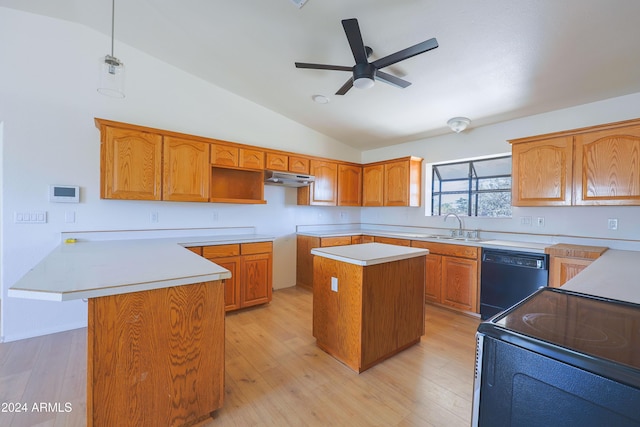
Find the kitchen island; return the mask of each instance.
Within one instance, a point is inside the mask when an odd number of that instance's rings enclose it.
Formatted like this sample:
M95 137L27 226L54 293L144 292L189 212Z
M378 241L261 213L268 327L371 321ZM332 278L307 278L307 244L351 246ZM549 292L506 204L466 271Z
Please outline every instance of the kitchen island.
M191 252L173 241L145 239L139 240L63 243L9 289L9 296L59 301L82 298L88 300L87 399L87 426L94 426L185 426L197 423L209 417L211 413L222 406L224 391L224 280L231 276L229 271Z
M377 243L362 244L312 249L314 274L313 291L313 333L319 347L355 371L359 373L419 342L424 330L425 260L429 250Z

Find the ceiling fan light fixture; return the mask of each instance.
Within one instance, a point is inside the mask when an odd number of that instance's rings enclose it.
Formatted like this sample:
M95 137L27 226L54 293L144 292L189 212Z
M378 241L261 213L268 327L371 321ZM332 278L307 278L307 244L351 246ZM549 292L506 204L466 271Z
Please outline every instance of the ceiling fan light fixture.
M353 86L359 89L368 89L374 86L374 80L368 77L361 77L356 79L355 79L353 83Z
M376 71L375 66L369 63L362 63L356 64L353 68L353 86L359 89L366 89L370 88L374 86L374 80Z
M448 120L447 124L451 130L457 133L459 133L463 131L468 127L471 122L469 118L463 117L455 117Z

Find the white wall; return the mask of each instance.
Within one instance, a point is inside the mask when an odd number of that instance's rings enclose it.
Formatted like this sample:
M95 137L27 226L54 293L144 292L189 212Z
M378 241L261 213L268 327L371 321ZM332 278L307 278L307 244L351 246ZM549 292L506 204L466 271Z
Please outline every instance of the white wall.
M509 153L511 148L507 140L631 119L640 118L640 93L615 98L478 128L473 127L460 134L451 133L446 135L368 151L362 153L362 162L370 162L409 155L419 156L425 159L424 175L430 182L432 169L427 164L502 153ZM640 207L514 207L512 219L464 218L465 228L489 231L502 231L538 234L545 239L550 237L565 241L564 236L585 236L616 240L608 243L613 246L640 248L636 241L640 240ZM397 224L399 219L406 225L429 227L455 227L453 222L445 224L441 217L425 217L425 207L430 210L430 200L426 199L421 208L371 208L363 209L361 216L363 222L386 224ZM521 225L521 218L526 216L546 218L544 227ZM607 230L607 218L616 218L620 221L618 231Z
M274 246L274 286L278 288L295 285L295 271L291 268L295 255L295 225L359 221L359 210L349 210L349 217L341 220L331 208L296 207L295 190L273 187L264 189L268 205L238 205L100 200L99 195L99 134L93 119L98 117L238 142L351 161L361 160L358 151L309 129L273 112L192 76L125 45L116 42L116 55L127 64L126 98L122 101L97 94L99 60L110 50L110 40L103 35L80 25L0 7L0 59L0 122L4 130L2 137L2 249L0 268L2 281L1 338L11 340L83 326L86 322L86 304L80 301L57 303L8 298L6 290L57 245L60 231L239 226L257 226L257 232L277 236ZM68 184L81 186L81 202L77 204L49 203L47 197L48 184ZM39 225L13 224L14 211L48 211L48 223ZM68 225L64 220L66 211L75 211L76 222ZM150 212L159 212L159 223L150 223ZM219 220L214 221L214 210Z

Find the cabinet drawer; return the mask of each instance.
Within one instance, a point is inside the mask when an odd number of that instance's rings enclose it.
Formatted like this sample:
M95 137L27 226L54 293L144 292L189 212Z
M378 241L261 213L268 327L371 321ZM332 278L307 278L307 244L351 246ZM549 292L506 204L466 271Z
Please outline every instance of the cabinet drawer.
M203 257L208 258L226 257L231 256L236 256L240 254L240 244L229 244L227 245L223 245L207 246L203 247L202 254Z
M472 259L477 260L478 258L479 248L474 246L470 246L451 244L438 243L419 241L412 241L411 246L421 248L428 249L430 253Z
M197 254L198 255L202 256L202 247L198 246L194 247L188 247L184 248L187 249Z
M346 245L350 245L351 243L351 236L337 236L335 237L329 237L321 238L320 241L320 246L322 247L326 247Z
M241 246L241 254L244 255L256 254L265 253L272 253L272 242L257 242L255 243L243 243Z

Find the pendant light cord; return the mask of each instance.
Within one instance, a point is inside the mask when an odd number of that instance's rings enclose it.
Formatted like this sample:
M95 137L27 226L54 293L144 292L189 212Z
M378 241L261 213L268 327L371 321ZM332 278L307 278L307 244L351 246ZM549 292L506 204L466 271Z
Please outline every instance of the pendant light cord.
M115 12L115 0L112 0L112 23L111 28L112 32L111 43L111 55L113 58L114 54L114 40Z

